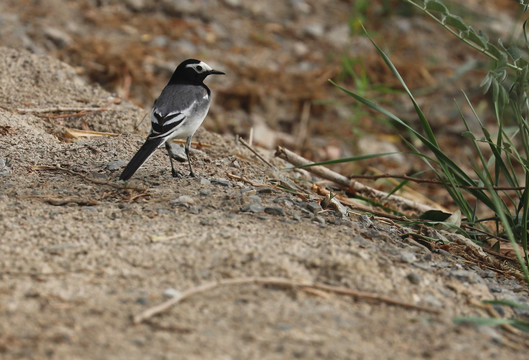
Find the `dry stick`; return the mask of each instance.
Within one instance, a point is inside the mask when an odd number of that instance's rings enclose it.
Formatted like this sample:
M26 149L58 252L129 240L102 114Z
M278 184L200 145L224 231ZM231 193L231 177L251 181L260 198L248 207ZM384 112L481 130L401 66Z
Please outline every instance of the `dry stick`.
M239 138L239 140L241 143L242 144L253 153L262 161L270 167L275 169L275 166L265 159L254 149L253 149L251 145L250 145L245 141L241 138Z
M334 182L347 188L350 188L368 198L376 200L380 202L384 199L388 197L388 193L374 189L350 179L323 166L312 166L305 169L318 176ZM275 155L287 161L295 166L302 166L312 164L312 162L305 158L285 148L278 146ZM422 213L431 210L435 210L435 208L395 195L391 195L390 198L400 206L406 209L414 210Z
M33 195L31 196L25 196L21 197L22 199L31 198L35 198L47 202L52 205L59 206L66 205L72 203L82 205L94 206L99 204L99 202L95 200L78 197L67 197L61 198L53 196L43 195Z
M317 290L364 299L376 301L411 309L428 312L435 314L440 314L441 310L399 301L392 298L385 297L363 292L356 291L345 288L315 283L290 280L291 279L276 277L245 277L241 278L227 279L217 281L209 282L193 288L188 289L176 296L154 307L148 309L133 317L133 323L138 324L154 316L167 310L173 306L194 295L208 291L218 287L225 286L252 284L257 284L306 289Z
M226 172L226 175L230 178L236 180L245 182L255 187L259 187L276 188L276 187L268 185L269 184L259 183L255 182L242 176L240 176L233 174L229 172Z

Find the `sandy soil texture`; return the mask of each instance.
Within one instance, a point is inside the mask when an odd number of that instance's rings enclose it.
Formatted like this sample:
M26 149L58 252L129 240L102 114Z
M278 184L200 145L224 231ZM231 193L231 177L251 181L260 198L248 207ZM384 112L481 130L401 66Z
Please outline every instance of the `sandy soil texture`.
M313 198L305 200L271 186L257 186L279 179L276 173L233 139L199 131L192 155L199 178L172 179L167 155L159 150L126 186L117 180L121 167L144 140L133 128L145 112L127 102L117 103L111 95L79 78L71 67L49 57L3 48L0 52L0 259L0 358L5 359L294 359L525 359L528 349L523 337L499 328L480 328L452 323L453 316L487 316L486 311L472 303L497 297L528 301L524 285L492 271L465 264L462 258L445 251L434 251L404 236L409 230L352 213L345 219L331 211L321 212ZM194 295L161 313L134 325L133 317L181 292L210 282L249 277L274 277L297 283L316 283L371 294L374 298L335 293L331 289L261 283L222 285ZM62 141L66 128L79 128L87 121L97 130L116 133L120 136L87 137L70 142ZM277 159L269 158L278 167L286 166ZM67 108L77 109L64 118ZM214 92L217 82L209 82ZM47 108L56 112L37 112Z

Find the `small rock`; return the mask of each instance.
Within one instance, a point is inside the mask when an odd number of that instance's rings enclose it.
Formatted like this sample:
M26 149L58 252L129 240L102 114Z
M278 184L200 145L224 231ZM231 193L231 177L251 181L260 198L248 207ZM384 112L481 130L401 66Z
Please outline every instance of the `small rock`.
M195 1L189 0L181 0L175 1L167 0L160 3L167 14L172 16L186 14L196 14L202 10L202 2Z
M343 23L338 25L326 32L326 38L330 43L339 48L343 48L350 45L351 40L350 37L350 28L347 23Z
M92 177L96 179L107 179L107 176L104 174L99 173L95 172L92 172Z
M305 34L314 38L320 38L325 32L325 30L323 24L319 23L313 23L304 27L303 31L304 33Z
M72 40L70 36L65 32L59 29L55 28L48 27L43 30L44 35L49 39L59 48L63 48L65 47L72 42Z
M200 225L205 226L212 226L216 225L214 218L208 217L202 217L200 220Z
M246 212L259 213L264 211L264 207L261 205L257 203L253 203L246 205L241 208L241 211Z
M444 303L435 296L431 294L425 294L422 298L423 302L429 306L431 306L437 308L442 308Z
M406 277L412 284L419 284L422 280L421 276L415 273L411 272L412 273L408 273Z
M1 158L0 159L0 176L5 176L9 174L10 173L10 169L7 167L5 159Z
M126 3L127 7L134 11L138 12L143 10L145 7L145 1L143 0L125 0L125 5Z
M489 284L488 286L489 290L493 293L501 293L502 291L502 290L501 286L500 286L496 284Z
M148 299L145 297L137 297L135 301L137 304L144 305L148 303Z
M261 203L261 198L257 195L249 195L244 197L249 201L253 203Z
M182 147L172 142L168 142L169 146L170 146L172 155L173 155L173 159L174 159L180 162L184 162L187 161L187 157L185 153L185 149Z
M284 210L282 208L276 207L266 207L264 210L264 212L270 215L279 216L284 216L285 214Z
M414 253L408 252L402 252L399 257L402 262L407 263L412 263L416 261L416 256Z
M113 160L108 163L106 167L108 170L113 171L117 170L124 166L128 164L128 162L121 160Z
M450 276L454 277L461 281L471 283L481 283L485 281L476 273L476 272L464 270L453 270L449 272Z
M189 212L192 214L198 214L202 211L202 207L198 206L192 206L189 208Z
M170 210L162 208L158 208L160 209L157 209L157 213L160 215L164 215L173 216L174 214L174 212Z
M323 210L320 204L316 202L309 202L305 204L305 207L306 209L314 214L319 212Z
M225 3L230 6L235 7L239 7L241 4L242 0L224 0Z
M301 213L301 217L302 216L306 218L310 218L312 217L312 213L309 211L303 208L300 209Z
M323 217L319 216L316 216L312 219L321 225L325 225L326 223L325 219Z
M364 228L370 228L374 227L374 223L371 221L367 215L361 215L359 218L360 225Z
M177 297L181 295L181 292L177 290L172 288L168 288L163 291L163 296L165 297L172 298Z
M232 187L233 185L229 180L222 178L211 178L210 182L214 185L219 185L227 187Z
M209 179L202 177L200 177L199 180L200 185L211 185L211 183ZM210 193L206 194L209 195L209 194ZM201 192L202 194L202 191Z
M183 205L191 205L195 203L195 200L191 197L187 195L182 195L177 198L177 199L171 200L168 202L172 204Z

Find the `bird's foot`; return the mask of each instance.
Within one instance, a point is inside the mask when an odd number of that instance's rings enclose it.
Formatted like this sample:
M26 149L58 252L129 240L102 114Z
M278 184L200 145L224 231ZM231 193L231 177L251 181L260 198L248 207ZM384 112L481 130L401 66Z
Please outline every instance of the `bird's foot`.
M183 176L184 175L180 172L174 169L172 169L172 177L175 178L182 178Z

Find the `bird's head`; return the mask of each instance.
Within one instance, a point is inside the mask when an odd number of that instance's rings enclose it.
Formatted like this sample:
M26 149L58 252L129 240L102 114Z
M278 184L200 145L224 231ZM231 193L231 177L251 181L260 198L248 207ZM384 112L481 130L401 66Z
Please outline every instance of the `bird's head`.
M217 74L218 75L223 75L226 73L219 71L215 70L205 63L199 60L193 59L188 59L181 63L176 69L171 79L171 82L182 82L201 83L209 75Z

